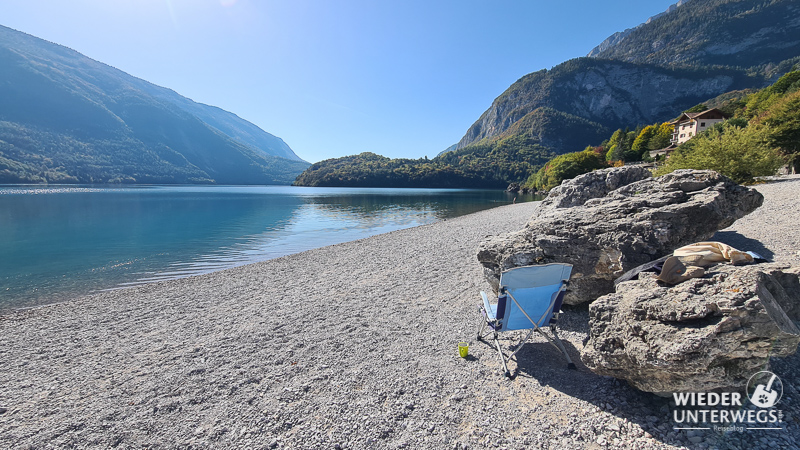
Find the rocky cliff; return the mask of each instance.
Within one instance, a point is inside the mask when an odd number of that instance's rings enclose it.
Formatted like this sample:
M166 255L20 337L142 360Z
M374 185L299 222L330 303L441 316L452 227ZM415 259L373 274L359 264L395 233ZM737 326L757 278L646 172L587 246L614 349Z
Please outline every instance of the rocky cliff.
M595 57L607 50L619 44L629 35L635 30L644 25L648 24L666 14L673 11L678 7L687 2L681 0L678 2L670 6L666 11L651 17L645 22L636 27L629 28L621 32L617 32L613 34L592 50L587 56L591 57Z
M792 0L757 1L753 0L691 0L637 27L611 37L588 54L593 57L663 65L689 65L700 66L717 65L745 67L754 67L775 64L800 55L800 5Z
M545 70L527 75L519 80L494 101L492 105L469 129L457 146L463 148L482 139L498 136L540 108L548 108L609 128L656 122L676 115L676 111L681 111L709 98L731 90L753 86L757 81L734 69L673 69L652 65L586 58L581 58L561 64L549 71ZM559 123L550 128L551 134L560 134ZM582 150L582 148L556 148L561 152ZM583 146L600 142L585 142ZM527 127L535 126L538 120Z

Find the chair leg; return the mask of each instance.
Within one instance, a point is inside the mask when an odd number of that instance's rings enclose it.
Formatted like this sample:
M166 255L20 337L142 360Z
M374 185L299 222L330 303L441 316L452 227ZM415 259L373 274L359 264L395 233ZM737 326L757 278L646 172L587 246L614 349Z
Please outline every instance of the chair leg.
M482 317L481 318L481 324L479 330L477 334L477 340L479 341L483 341L483 332L487 325L487 324L486 320Z
M511 376L507 366L506 359L503 354L497 333L494 333L493 339L499 354L504 372L504 377L510 378Z
M568 363L568 369L576 370L577 369L566 350L563 343L557 335L555 327L551 326L550 328L553 335L552 338L545 333L541 328L535 328L539 333L547 339L547 341L563 354L566 359Z
M551 331L555 339L556 344L565 357L568 363L568 369L577 370L575 365L567 352L563 343L557 335L556 327L551 325Z

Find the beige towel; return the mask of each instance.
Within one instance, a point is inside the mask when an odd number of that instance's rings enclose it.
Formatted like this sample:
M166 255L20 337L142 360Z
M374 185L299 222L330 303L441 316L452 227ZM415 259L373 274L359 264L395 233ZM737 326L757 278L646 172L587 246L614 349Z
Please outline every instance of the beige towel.
M675 285L691 278L698 278L704 276L705 273L703 268L692 266L685 266L678 257L673 256L668 258L664 261L662 270L657 279L668 284Z
M684 264L696 266L707 266L724 261L728 261L734 264L741 264L752 263L754 260L752 256L744 252L738 250L726 244L718 242L699 242L678 249L674 251L673 256L679 257Z

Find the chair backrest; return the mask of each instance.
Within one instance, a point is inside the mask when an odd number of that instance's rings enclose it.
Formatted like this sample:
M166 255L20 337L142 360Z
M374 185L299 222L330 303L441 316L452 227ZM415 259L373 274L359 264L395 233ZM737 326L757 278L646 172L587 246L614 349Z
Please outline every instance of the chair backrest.
M572 264L554 263L552 264L519 267L503 272L500 279L500 287L505 289L510 295L506 300L504 305L498 304L498 316L503 315L502 330L533 329L531 318L539 327L549 325L554 313L560 310L564 290L571 274ZM518 302L519 306L512 300L511 295ZM519 308L522 307L530 319Z

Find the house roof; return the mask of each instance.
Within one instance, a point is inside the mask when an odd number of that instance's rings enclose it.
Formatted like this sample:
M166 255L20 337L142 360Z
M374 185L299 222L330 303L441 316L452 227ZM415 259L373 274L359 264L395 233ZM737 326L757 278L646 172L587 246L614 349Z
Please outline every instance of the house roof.
M652 150L649 152L650 156L654 158L655 156L660 155L666 155L670 153L676 149L678 145L672 144L671 144L667 147L662 149Z
M701 112L688 113L684 112L675 120L669 123L672 124L676 124L691 120L708 118L706 116L718 115L726 119L730 116L716 108L711 108Z

